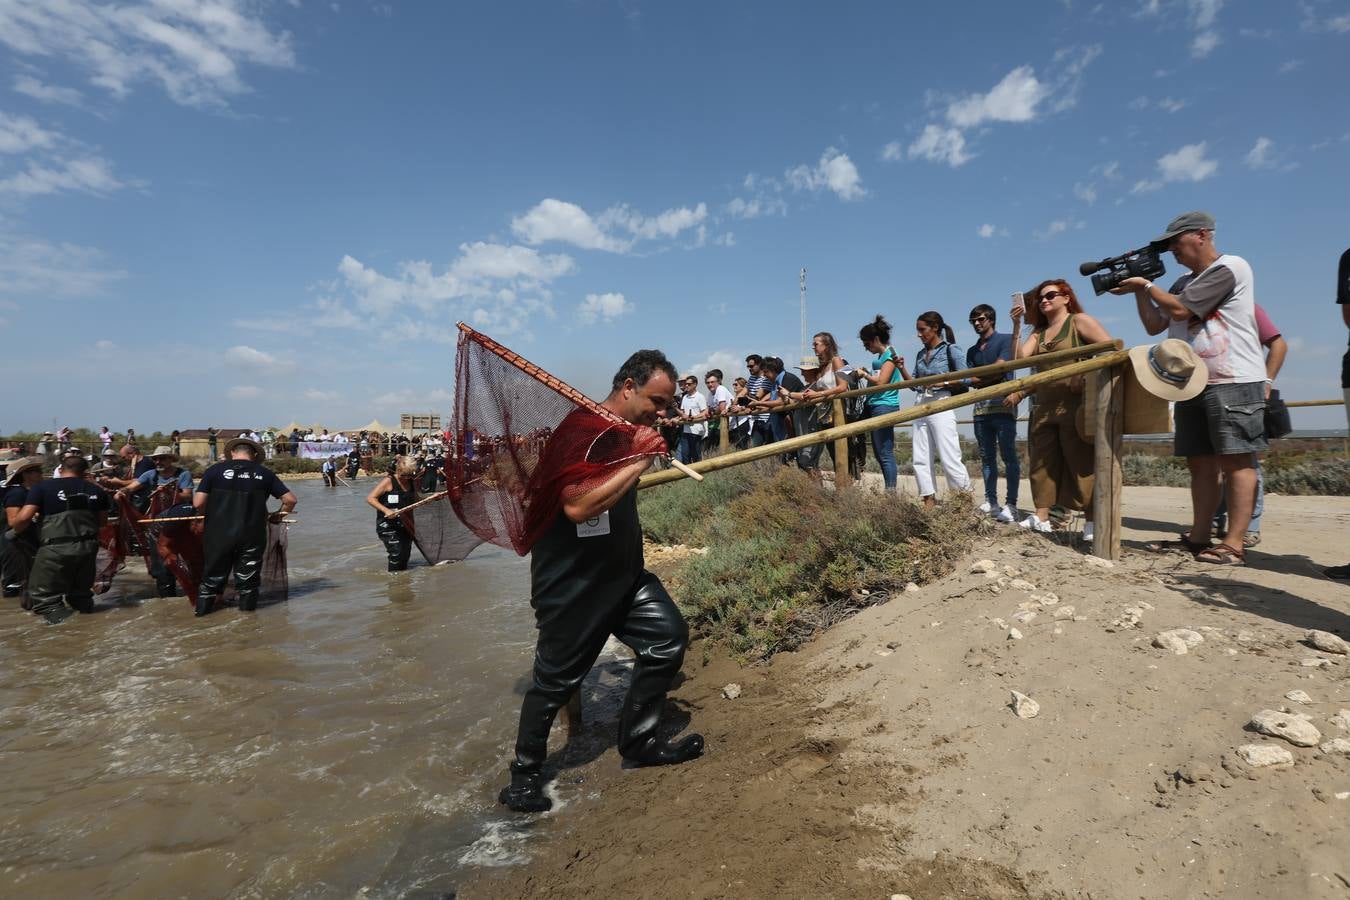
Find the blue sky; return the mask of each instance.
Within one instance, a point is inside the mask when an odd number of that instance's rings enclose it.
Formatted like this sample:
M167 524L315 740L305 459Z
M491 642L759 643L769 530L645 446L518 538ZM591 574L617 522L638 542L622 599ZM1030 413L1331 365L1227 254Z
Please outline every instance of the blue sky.
M861 358L856 329L880 311L896 325L895 344L912 357L914 317L936 308L969 340L968 309L988 301L1005 321L1009 293L1051 276L1069 276L1089 310L1129 344L1145 340L1130 299L1094 297L1076 265L1146 243L1178 212L1202 207L1218 218L1217 245L1253 263L1258 297L1294 347L1280 383L1289 399L1334 397L1346 333L1334 304L1335 261L1350 243L1349 1L1319 0L1286 3L1162 0L883 4L567 2L520 3L0 0L0 339L8 372L0 432L62 423L157 429L312 421L339 428L427 409L450 413L454 322L463 318L596 396L629 350L656 345L682 369L739 371L746 352L799 357L798 269L808 268L808 328L835 332L848 356ZM1340 426L1341 411L1299 412L1298 427Z

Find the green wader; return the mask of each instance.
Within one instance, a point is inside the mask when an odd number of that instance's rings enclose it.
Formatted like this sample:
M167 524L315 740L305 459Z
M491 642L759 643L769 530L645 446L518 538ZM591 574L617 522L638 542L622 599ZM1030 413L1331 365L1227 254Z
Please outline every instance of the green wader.
M94 607L92 592L99 546L97 539L99 524L95 511L77 509L43 516L38 550L29 574L28 591L33 612L42 615L62 609L63 601L78 612L91 613Z

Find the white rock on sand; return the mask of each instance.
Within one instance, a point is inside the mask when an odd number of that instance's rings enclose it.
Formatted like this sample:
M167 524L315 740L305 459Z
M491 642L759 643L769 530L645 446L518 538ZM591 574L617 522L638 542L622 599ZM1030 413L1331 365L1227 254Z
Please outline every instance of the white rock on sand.
M1329 722L1334 726L1341 729L1350 730L1350 709L1341 709L1338 713L1330 718Z
M1316 746L1322 737L1318 729L1305 719L1297 715L1274 710L1263 710L1253 715L1248 726L1266 735L1282 738L1297 746L1307 747Z
M1305 692L1301 690L1291 690L1284 695L1286 699L1299 704L1310 704L1313 702L1310 696Z
M1324 658L1306 658L1300 661L1301 667L1314 668L1319 668L1326 667L1331 665L1330 661Z
M1076 611L1074 605L1064 605L1055 609L1053 614L1055 619L1060 620L1073 618Z
M740 696L742 692L741 686L737 683L729 683L723 687L722 692L723 697L730 700L734 700Z
M1106 569L1114 568L1115 564L1111 561L1092 555L1087 555L1083 557L1084 565L1089 568Z
M1028 719L1036 717L1040 710L1040 704L1035 700L1020 692L1013 690L1011 694L1011 701L1009 705L1018 717Z
M1320 749L1322 753L1330 755L1345 755L1350 756L1350 739L1344 738L1335 738L1320 745Z
M1350 644L1338 636L1325 631L1317 630L1309 630L1305 636L1305 641L1320 651L1342 655L1350 654Z
M1007 639L1010 640L1019 640L1023 639L1023 633L1015 627L1008 630Z
M1204 639L1202 635L1192 629L1174 629L1159 633L1151 642L1154 647L1168 650L1177 655L1184 655L1188 653L1190 648L1203 643Z
M995 563L991 560L985 559L981 559L971 565L970 570L971 574L981 574L992 575L996 568Z
M1276 766L1280 767L1291 766L1294 762L1294 755L1285 748L1270 744L1250 744L1237 747L1237 753L1244 763L1254 768L1259 768Z

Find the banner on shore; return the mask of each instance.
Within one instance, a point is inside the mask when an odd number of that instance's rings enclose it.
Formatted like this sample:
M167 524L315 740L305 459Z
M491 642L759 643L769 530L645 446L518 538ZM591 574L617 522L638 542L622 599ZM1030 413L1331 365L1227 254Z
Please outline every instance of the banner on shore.
M337 456L345 458L355 445L349 442L332 442L302 441L299 445L299 457L307 459L326 459L330 456Z

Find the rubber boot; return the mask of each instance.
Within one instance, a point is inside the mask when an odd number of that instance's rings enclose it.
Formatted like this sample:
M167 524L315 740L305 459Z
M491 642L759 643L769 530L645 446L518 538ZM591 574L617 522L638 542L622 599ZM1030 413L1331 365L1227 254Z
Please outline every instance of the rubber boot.
M543 794L544 782L542 772L536 767L521 767L514 761L511 765L511 783L499 793L499 802L514 811L531 813L548 811L552 806L552 800Z
M195 617L201 617L206 616L214 610L216 595L214 590L208 590L205 584L199 585L199 590L195 606Z
M624 752L625 764L631 767L671 765L683 763L702 756L705 744L704 739L700 734L691 734L676 743L669 743L654 736L649 738L641 746Z

